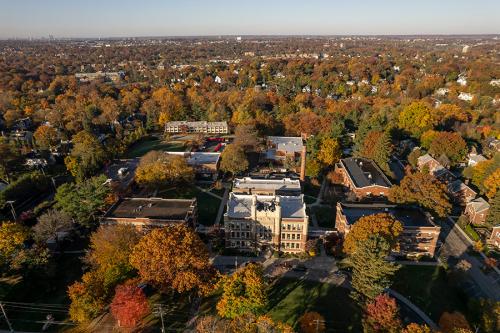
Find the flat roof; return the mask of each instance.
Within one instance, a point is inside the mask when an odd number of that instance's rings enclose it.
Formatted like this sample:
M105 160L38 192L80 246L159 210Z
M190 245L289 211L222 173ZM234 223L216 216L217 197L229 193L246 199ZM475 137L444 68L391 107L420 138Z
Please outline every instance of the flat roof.
M152 198L125 198L119 200L116 204L112 206L108 212L103 216L106 218L143 218L163 220L184 220L188 214L192 212L192 209L197 199L174 199Z
M303 218L307 216L304 205L303 195L298 196L252 195L231 193L227 205L227 216L234 218L250 218L255 196L255 207L257 212L265 210L275 211L277 205L281 206L281 218Z
M219 161L221 153L215 152L174 152L166 151L165 153L169 155L173 155L180 156L186 158L188 164L191 165L212 164L216 164Z
M362 158L347 158L345 159L341 159L341 162L352 180L355 186L359 188L376 185L384 187L390 187L393 185L376 164L374 161L368 159Z
M428 218L424 212L420 208L404 206L380 204L346 204L344 203L339 205L341 206L343 215L346 217L347 223L351 225L353 224L362 217L382 213L386 213L390 215L407 227L423 227L427 226L430 227L435 226Z
M270 136L269 135L268 140L277 146L276 149L281 151L294 152L301 152L304 145L301 137L288 137L274 136Z
M300 181L298 180L288 178L278 179L261 179L249 177L235 179L233 185L233 189L250 189L263 190L286 191L301 191Z
M166 123L166 126L180 126L184 125L197 127L195 126L221 126L226 127L228 126L226 121L218 122L197 121L196 121L173 121Z

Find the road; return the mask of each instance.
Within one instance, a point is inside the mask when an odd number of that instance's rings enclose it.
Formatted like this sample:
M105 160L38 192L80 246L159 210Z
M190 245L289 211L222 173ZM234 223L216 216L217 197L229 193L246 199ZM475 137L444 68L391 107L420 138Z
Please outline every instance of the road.
M469 240L464 237L457 225L448 220L441 225L442 229L441 233L444 238L443 240L443 244L440 250L439 256L448 258L448 262L455 264L461 260L465 260L471 264L471 267L466 272L478 288L478 290L469 290L476 296L485 296L500 302L500 285L499 281L500 277L494 271L489 274L485 274L481 269L483 265L481 261L476 257L469 254L468 250L470 246Z

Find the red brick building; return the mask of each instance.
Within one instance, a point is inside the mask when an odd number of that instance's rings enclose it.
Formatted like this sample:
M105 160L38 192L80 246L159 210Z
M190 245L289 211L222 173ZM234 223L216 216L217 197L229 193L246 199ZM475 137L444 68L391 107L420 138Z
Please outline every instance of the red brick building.
M341 159L339 163L336 164L335 171L341 175L343 179L343 184L353 192L357 199L363 199L369 197L386 197L392 184L375 162L369 159L361 158L347 158L345 159Z
M470 223L477 225L483 225L486 220L487 215L490 207L489 203L485 200L483 198L479 197L467 203L465 211L465 215L469 218Z
M430 216L419 208L384 204L356 204L338 203L335 224L336 230L344 237L348 234L355 222L362 217L382 213L386 213L391 215L403 225L403 231L399 238L399 251L392 255L410 258L417 258L423 256L428 256L433 257L435 253L436 247L440 232L440 227L433 222Z

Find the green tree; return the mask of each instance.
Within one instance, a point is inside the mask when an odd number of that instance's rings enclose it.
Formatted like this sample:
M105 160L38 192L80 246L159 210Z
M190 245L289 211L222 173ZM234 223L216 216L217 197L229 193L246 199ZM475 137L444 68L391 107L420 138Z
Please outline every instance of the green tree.
M92 175L102 167L102 165L106 159L106 153L102 145L97 138L92 133L85 131L81 131L72 137L73 147L71 151L71 155L66 157L65 162L67 168L76 179L80 181Z
M366 135L365 139L362 144L361 149L357 155L370 159L374 160L379 167L387 174L392 174L389 164L390 158L392 154L393 148L390 135L388 132L375 131L371 131Z
M362 304L367 300L372 300L392 284L391 278L400 267L393 263L389 263L386 259L390 252L391 246L384 238L378 235L373 235L366 240L358 243L356 251L349 256L349 261L353 270L352 277L352 286L353 290L351 294L353 298Z
M88 227L92 226L95 222L97 213L104 210L107 205L106 199L108 198L111 193L110 187L106 184L106 177L102 175L100 176L93 177L80 183L67 183L58 187L55 196L57 208L65 212L75 219L75 222L81 225Z
M243 148L239 146L234 144L229 144L231 145L226 146L221 155L220 167L222 171L231 173L234 175L238 174L248 169L249 164L244 152Z
M0 136L0 156L3 158L0 158L0 179L8 183L10 182L11 178L11 173L14 169L15 163L19 156L18 152L15 147L11 144L6 141L8 140Z
M262 267L258 264L250 263L237 271L231 275L225 276L220 282L222 287L223 293L217 305L217 310L220 316L231 319L246 314L252 314L256 315L261 313L264 309L267 303L267 296L266 291L267 287L263 275Z
M496 195L489 201L490 207L486 219L486 223L491 227L496 226L500 220L500 191L496 193Z
M389 194L389 200L395 203L406 204L416 204L429 210L441 217L445 217L450 213L452 205L451 204L448 196L446 187L432 175L425 173L417 172L415 173L408 173L399 184L401 185L396 185L391 188Z

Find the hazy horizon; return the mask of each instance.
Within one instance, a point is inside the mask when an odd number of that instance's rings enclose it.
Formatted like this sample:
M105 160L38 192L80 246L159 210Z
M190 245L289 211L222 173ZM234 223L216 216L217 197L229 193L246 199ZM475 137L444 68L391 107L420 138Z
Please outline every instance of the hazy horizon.
M52 35L57 38L108 38L151 37L252 36L389 36L420 35L500 35L500 21L497 16L500 11L500 1L488 0L467 1L455 0L404 2L393 0L370 1L360 0L348 2L317 0L308 1L284 0L268 1L258 0L242 3L226 0L201 1L189 0L178 2L167 0L147 0L140 3L129 0L90 0L82 2L55 0L38 1L32 0L22 0L16 1L0 0L0 38L38 38Z

